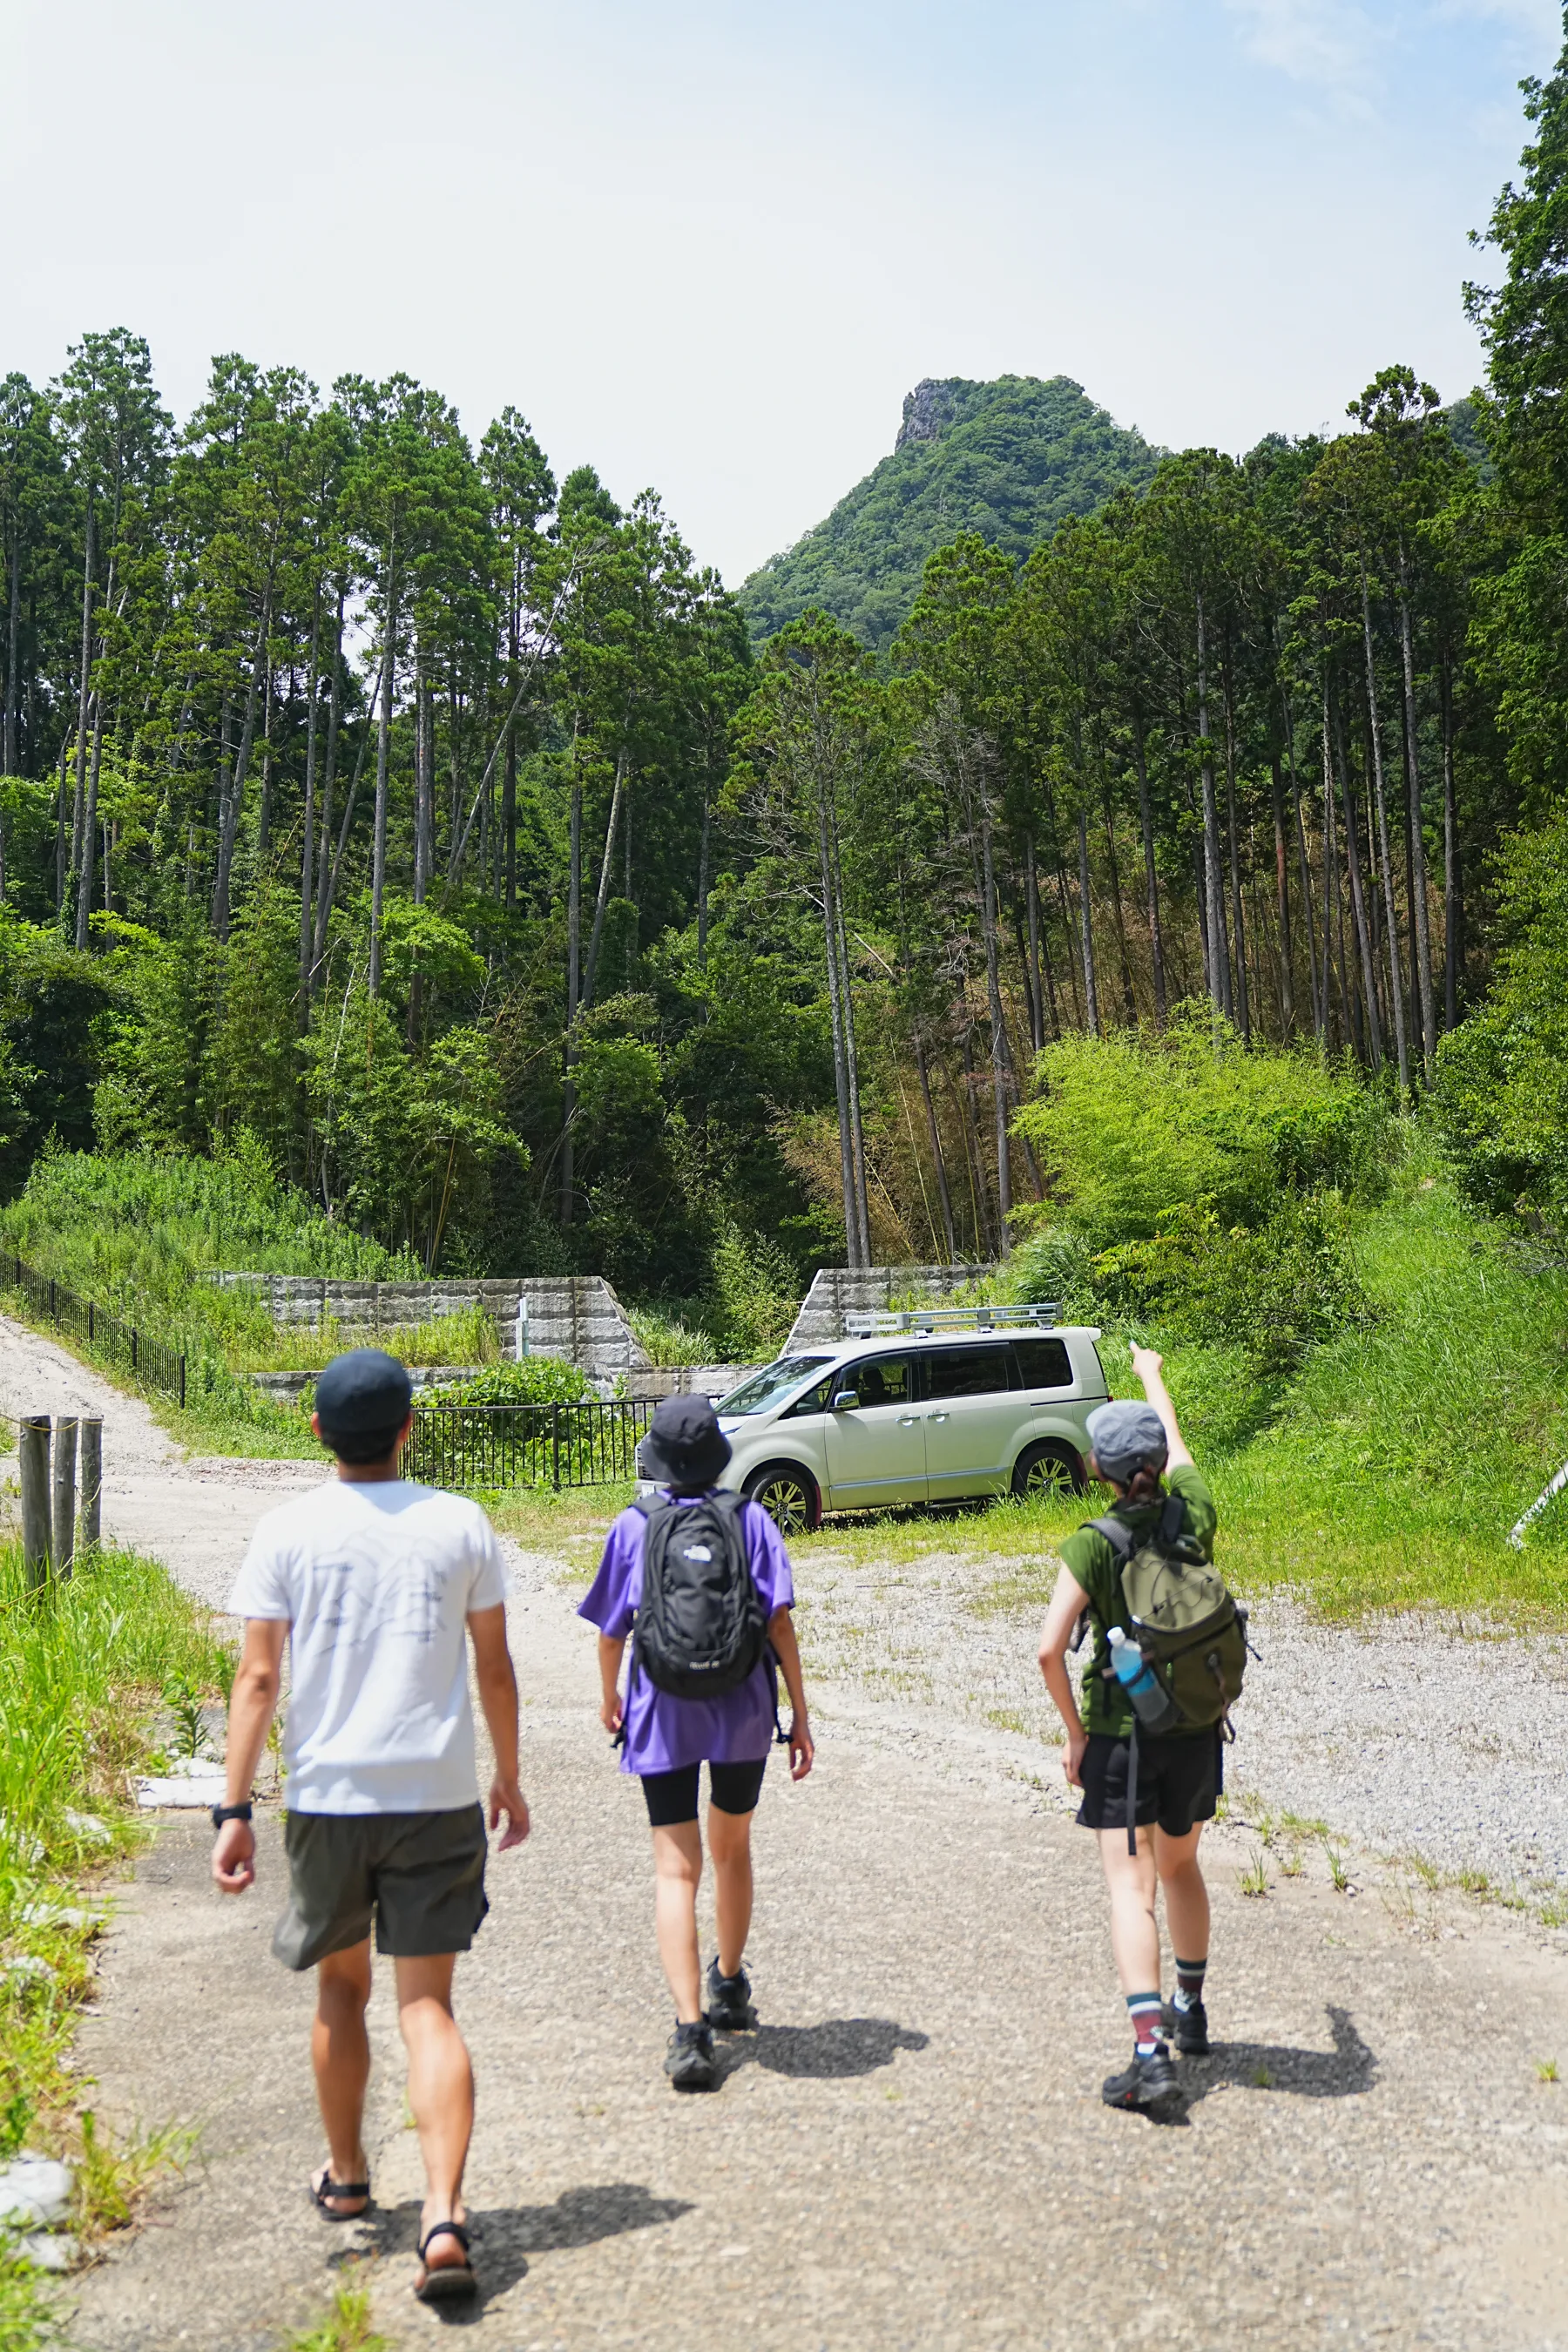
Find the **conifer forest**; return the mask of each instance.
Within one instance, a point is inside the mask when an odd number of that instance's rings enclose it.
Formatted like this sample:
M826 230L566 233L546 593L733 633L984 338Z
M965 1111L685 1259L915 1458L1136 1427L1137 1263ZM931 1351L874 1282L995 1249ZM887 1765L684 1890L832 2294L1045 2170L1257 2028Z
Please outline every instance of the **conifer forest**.
M819 1263L990 1259L1049 1208L1050 1168L1020 1113L1042 1048L1121 1031L1296 1048L1354 1072L1388 1103L1428 1106L1478 1205L1550 1224L1568 1202L1568 64L1526 93L1530 142L1463 292L1488 359L1475 396L1450 408L1400 354L1347 398L1337 435L1164 455L1022 553L969 531L935 551L885 641L816 605L753 646L741 601L694 561L654 489L621 506L588 467L557 478L519 406L471 434L437 388L217 359L193 415L169 415L147 344L127 329L83 333L48 383L0 383L0 1162L8 1196L45 1150L210 1153L246 1134L321 1213L437 1271L598 1270L631 1298L679 1305L712 1291L716 1252L795 1293Z

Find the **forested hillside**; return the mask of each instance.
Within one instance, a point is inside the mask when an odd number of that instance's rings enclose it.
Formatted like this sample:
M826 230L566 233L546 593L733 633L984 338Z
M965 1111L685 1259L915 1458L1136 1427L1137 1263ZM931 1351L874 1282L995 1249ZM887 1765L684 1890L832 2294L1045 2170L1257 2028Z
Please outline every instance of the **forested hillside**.
M401 377L331 387L226 355L183 424L165 412L147 348L127 330L85 336L51 383L0 385L4 783L0 785L0 1182L14 1195L43 1145L203 1153L247 1135L328 1219L437 1269L598 1269L634 1298L755 1330L824 1259L984 1257L1044 1220L1060 1180L1047 1127L1017 1118L1041 1047L1133 1024L1184 1055L1198 1004L1205 1035L1348 1059L1384 1100L1431 1104L1477 1204L1555 1228L1568 1206L1568 334L1554 291L1568 251L1563 78L1530 96L1536 141L1494 218L1495 291L1470 290L1491 373L1458 444L1434 392L1401 364L1352 394L1338 436L1142 457L1071 386L955 387L938 438L908 441L883 481L889 509L940 493L940 460L959 452L986 519L932 553L883 654L822 610L802 613L753 653L740 604L693 562L652 491L623 509L587 467L561 481L515 409L471 439L440 394ZM1079 453L1040 492L1097 507L1037 533L1017 482L984 484L986 434L1020 412L1079 421L1047 446ZM1208 1211L1189 1201L1185 1223L1121 1237L1201 1255ZM1308 1108L1290 1148L1306 1168L1350 1148ZM907 557L862 508L886 588Z
M756 644L816 606L874 649L885 648L910 613L928 558L963 534L975 534L1020 561L1066 517L1092 514L1122 485L1144 486L1159 459L1137 432L1122 430L1070 380L1005 376L990 383L925 379L907 397L895 447L812 531L751 577L739 594Z

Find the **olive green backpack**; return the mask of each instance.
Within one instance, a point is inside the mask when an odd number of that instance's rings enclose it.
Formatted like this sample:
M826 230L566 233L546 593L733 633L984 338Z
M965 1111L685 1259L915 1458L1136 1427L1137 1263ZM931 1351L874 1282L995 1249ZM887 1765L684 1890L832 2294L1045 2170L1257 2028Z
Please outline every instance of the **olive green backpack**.
M1228 1711L1241 1693L1247 1654L1247 1616L1186 1525L1186 1507L1180 1494L1167 1496L1157 1526L1142 1541L1113 1514L1088 1523L1110 1543L1121 1565L1121 1588L1130 1632L1154 1674L1168 1703L1164 1717L1142 1724L1150 1734L1216 1724L1228 1732Z

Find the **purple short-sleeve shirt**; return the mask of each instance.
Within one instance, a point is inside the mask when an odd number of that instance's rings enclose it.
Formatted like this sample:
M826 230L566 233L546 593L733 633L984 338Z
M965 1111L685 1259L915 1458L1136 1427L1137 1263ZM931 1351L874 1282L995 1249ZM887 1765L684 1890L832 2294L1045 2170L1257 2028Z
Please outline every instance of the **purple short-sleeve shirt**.
M714 1699L687 1699L656 1689L643 1674L633 1671L625 1707L621 1770L635 1775L655 1774L704 1761L731 1763L759 1760L767 1755L775 1729L773 1685L765 1659L737 1689ZM578 1612L613 1640L629 1635L641 1598L646 1517L629 1507L613 1522L597 1575ZM787 1555L773 1520L760 1506L751 1506L743 1515L751 1573L766 1612L794 1605L793 1579Z

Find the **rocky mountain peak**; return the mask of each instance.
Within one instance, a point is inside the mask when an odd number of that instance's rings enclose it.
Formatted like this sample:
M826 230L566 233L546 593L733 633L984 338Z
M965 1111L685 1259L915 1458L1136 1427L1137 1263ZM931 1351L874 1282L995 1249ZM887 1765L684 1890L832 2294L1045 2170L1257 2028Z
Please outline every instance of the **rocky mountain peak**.
M906 444L936 442L955 414L955 380L937 380L922 379L904 399L901 423L894 448L902 448Z

